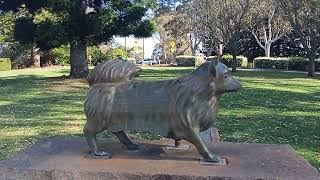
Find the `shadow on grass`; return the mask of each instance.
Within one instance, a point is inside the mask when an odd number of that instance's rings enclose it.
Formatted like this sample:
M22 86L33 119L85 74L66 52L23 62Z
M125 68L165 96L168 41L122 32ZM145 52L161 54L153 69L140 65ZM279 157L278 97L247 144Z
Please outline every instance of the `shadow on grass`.
M280 90L270 90L266 85L266 89L250 87L251 88L244 88L237 93L226 94L222 97L220 102L221 108L217 124L222 131L222 136L224 141L233 142L259 143L278 144L290 144L301 154L305 153L304 157L308 159L315 167L320 167L320 107L320 99L314 98L320 94L318 92L300 93ZM312 90L316 91L320 88L315 83ZM295 87L300 89L311 88L309 87Z
M71 80L60 77L51 78L32 75L27 76L20 76L15 79L10 79L0 80L1 85L0 89L2 93L0 103L0 126L6 129L21 127L41 127L50 126L51 128L65 125L66 122L76 121L80 119L84 120L83 106L83 102L85 98L87 87L83 80ZM42 131L46 131L45 127Z

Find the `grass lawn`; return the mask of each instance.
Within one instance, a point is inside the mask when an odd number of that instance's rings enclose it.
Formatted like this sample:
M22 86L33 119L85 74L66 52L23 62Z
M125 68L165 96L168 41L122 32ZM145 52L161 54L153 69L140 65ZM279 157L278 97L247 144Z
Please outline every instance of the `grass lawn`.
M221 98L221 109L217 125L222 131L223 140L233 142L290 144L301 155L316 167L320 169L320 80L307 78L302 74L274 72L255 72L241 71L233 74L243 82L243 89L236 93L227 94ZM54 68L56 69L35 70L31 69L14 71L0 72L0 161L31 144L39 138L61 135L81 136L85 118L83 111L83 103L88 87L84 80L71 80L60 77L68 74L68 68ZM145 68L139 80L156 80L173 78L191 72L192 68ZM149 134L137 132L131 135L148 138Z

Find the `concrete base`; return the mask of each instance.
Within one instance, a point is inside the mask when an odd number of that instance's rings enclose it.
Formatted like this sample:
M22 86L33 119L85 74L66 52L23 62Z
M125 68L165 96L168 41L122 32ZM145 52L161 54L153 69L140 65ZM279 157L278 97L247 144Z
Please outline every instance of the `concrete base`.
M227 166L227 159L223 159L219 162L215 163L213 162L209 162L201 158L200 161L200 165L215 166Z
M145 146L142 152L131 153L124 150L121 144L112 140L100 140L100 148L107 150L113 154L112 159L91 159L85 158L88 148L83 138L57 137L52 139L40 141L25 151L7 160L0 162L0 180L40 180L63 179L92 180L121 179L209 179L217 179L221 180L226 179L258 179L319 180L320 176L317 170L296 154L290 146L286 145L244 144L223 143L217 144L209 144L209 149L213 152L227 159L229 165L225 166L206 166L199 163L199 156L193 145L190 145L190 149L182 151L176 150L166 150L167 141L137 141Z
M177 147L176 148L175 144L169 144L164 148L167 150L189 150L190 149L190 145L188 144L181 144Z

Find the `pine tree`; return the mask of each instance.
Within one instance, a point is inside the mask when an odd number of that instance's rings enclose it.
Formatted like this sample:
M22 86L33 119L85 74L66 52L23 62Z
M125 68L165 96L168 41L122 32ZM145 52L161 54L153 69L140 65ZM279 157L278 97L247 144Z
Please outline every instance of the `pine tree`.
M74 78L82 78L86 77L88 73L87 46L109 41L115 36L126 36L133 35L137 37L147 37L151 36L154 30L154 26L146 15L146 13L152 0L137 0L133 1L117 0L30 0L7 0L1 5L1 9L6 9L15 10L23 4L33 15L32 17L25 17L21 18L17 21L16 34L19 39L29 42L35 41L40 48L44 50L60 46L62 44L70 44L70 61L71 69L70 76Z

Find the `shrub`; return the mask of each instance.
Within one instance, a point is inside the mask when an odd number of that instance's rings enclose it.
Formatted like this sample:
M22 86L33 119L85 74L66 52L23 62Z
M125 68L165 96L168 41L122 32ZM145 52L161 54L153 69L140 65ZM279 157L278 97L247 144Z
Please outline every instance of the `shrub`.
M242 56L237 56L237 65L236 65L237 67L248 68L248 61L246 57ZM233 61L233 56L228 54L222 57L221 63L222 63L229 67L232 67ZM206 59L208 60L212 60L217 59L217 56L211 56Z
M90 46L89 52L89 56L90 64L95 66L100 63L102 63L102 62L107 60L106 54L105 54L100 50L101 49L95 46L91 47Z
M5 71L13 69L12 68L11 62L10 58L0 58L0 71Z
M19 55L17 56L13 59L12 60L12 68L15 69L22 69L30 67L30 66L32 63L30 62L31 58L31 56L30 49L26 49L28 50L24 50L20 51Z
M177 66L199 66L205 62L204 57L198 56L177 56L176 58Z
M29 45L24 45L17 43L12 43L2 42L4 43L0 43L0 58L7 58L11 59L11 68L14 69L20 69L30 67L31 63L30 60L31 50L31 46Z
M238 58L241 62L241 68L250 68L251 67L249 61L248 63L248 59L246 57L242 56L237 56L237 60Z
M205 63L205 60L203 56L196 56L195 62L195 66L198 67L204 63Z
M105 61L115 60L119 54L125 61L126 57L126 54L124 50L120 48L113 48L109 49L104 53L99 47L95 46L91 47L90 46L89 53L89 59L91 63L90 64L95 66ZM134 63L136 63L136 60L133 58L128 58L128 61L130 61Z
M193 56L177 56L176 58L177 66L195 66L195 59L197 59Z
M273 69L292 70L303 71L307 71L308 69L308 60L302 57L295 57L281 58L277 58L269 57L271 58L265 57L259 57L254 59L254 68ZM316 60L316 71L319 71L320 64L320 60Z
M272 69L274 66L274 59L265 57L257 57L259 58L255 58L253 62L254 66L254 68L270 69Z
M69 65L70 63L70 46L68 45L63 45L59 47L52 50L52 56L55 61L56 65L57 64L65 66L63 65Z
M303 57L291 57L289 58L288 69L293 70L304 71L308 69L308 60L307 60Z
M120 55L124 60L126 57L126 53L123 49L117 48L113 48L109 50L106 52L106 60L114 60Z
M15 50L21 50L18 48L22 46L18 46L18 44L5 42L0 42L0 58L15 58L13 57L17 56L17 51Z

